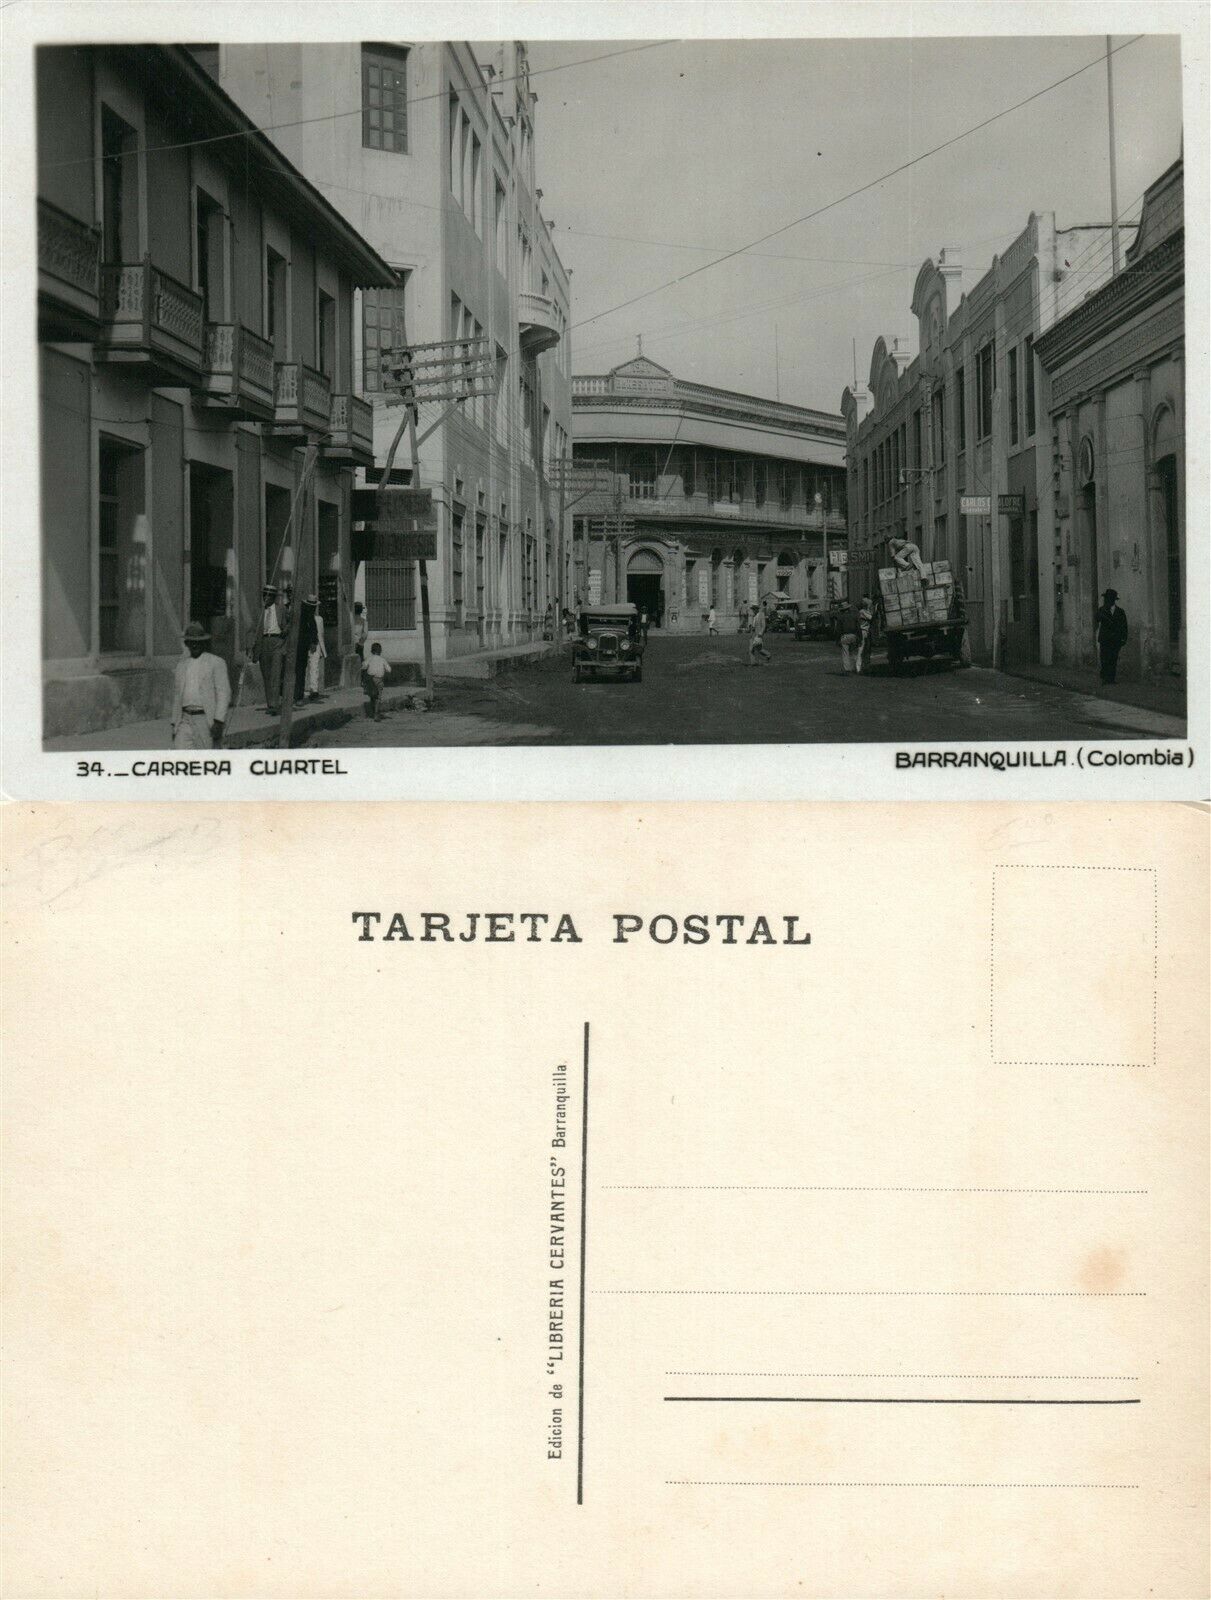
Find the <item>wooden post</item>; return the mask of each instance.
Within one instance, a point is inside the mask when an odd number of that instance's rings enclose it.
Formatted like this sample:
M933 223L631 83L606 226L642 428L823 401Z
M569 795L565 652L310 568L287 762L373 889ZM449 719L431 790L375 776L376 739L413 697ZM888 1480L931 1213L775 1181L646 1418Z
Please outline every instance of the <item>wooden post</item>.
M289 748L294 706L296 666L301 619L302 597L305 593L310 554L311 541L308 537L300 540L296 537L293 542L298 555L294 571L294 588L283 668L283 689L278 742L279 748ZM307 446L300 485L291 514L292 530L297 536L298 520L295 514L301 502L303 509L302 523L308 522L306 513L309 500L309 482L318 453L318 447L313 444Z

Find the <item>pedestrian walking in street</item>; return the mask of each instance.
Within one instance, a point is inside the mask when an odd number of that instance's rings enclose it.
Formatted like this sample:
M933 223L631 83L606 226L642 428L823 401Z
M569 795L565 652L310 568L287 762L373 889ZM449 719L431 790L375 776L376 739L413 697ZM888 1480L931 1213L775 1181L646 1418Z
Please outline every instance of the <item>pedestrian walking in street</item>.
M318 594L312 593L304 604L300 634L300 652L304 647L304 633L306 637L305 679L304 686L307 698L313 701L320 699L326 653L324 621L319 609Z
M707 616L707 626L708 636L714 635L718 635L717 616L716 610L713 605L709 610Z
M208 650L210 635L196 620L188 625L182 638L186 653L175 666L171 724L173 749L213 749L221 739L230 704L230 682L226 661Z
M364 665L366 643L368 636L368 625L365 614L363 602L355 602L353 609L353 643L355 652Z
M1117 604L1118 596L1116 589L1110 588L1104 592L1102 605L1096 613L1096 633L1100 662L1100 678L1103 683L1112 684L1116 682L1117 663L1119 654L1128 637L1128 625L1125 613Z
M270 582L262 588L262 611L258 628L248 652L256 659L262 675L268 713L275 716L279 714L282 694L283 654L288 627L286 607L276 586Z
M755 609L751 630L749 646L748 665L758 665L758 656L762 657L767 665L772 656L765 646L764 639L767 623L767 614L763 605Z
M843 674L859 674L861 670L861 654L860 647L861 639L859 619L856 609L847 601L838 619L839 639Z
M869 668L874 619L874 610L871 598L867 595L863 595L858 613L858 644L855 671L861 673L864 663Z
M390 666L383 655L381 643L375 641L370 648L370 655L366 661L363 678L368 698L366 713L367 717L377 721L383 720L380 704L386 678L390 675Z

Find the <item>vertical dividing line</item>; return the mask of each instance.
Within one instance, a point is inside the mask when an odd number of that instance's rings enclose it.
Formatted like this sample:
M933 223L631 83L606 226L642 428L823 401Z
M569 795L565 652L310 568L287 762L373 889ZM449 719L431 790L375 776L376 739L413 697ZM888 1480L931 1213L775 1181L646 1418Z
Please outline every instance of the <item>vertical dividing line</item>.
M583 1062L580 1231L578 1360L577 1506L583 1505L584 1470L585 1349L587 1181L589 1065L590 1025L586 1019L583 1034Z

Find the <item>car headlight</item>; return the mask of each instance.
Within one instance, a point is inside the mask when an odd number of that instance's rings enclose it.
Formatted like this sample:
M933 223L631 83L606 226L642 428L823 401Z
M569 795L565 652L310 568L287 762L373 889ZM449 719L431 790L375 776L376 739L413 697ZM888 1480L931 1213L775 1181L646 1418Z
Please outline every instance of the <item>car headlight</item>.
M632 647L630 640L624 640L621 644L621 651L625 653L630 651Z
M587 649L591 651L596 650L598 646L598 640L594 637L589 637L584 642Z

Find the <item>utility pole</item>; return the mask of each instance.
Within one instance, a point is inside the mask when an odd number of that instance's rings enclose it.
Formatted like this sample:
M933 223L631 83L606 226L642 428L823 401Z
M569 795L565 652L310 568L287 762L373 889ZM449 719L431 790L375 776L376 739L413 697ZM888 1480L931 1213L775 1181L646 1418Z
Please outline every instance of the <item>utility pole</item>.
M308 591L312 537L312 519L310 515L310 481L318 455L318 445L312 443L307 446L301 471L299 488L291 512L293 547L299 552L293 575L294 586L283 666L282 698L278 742L279 748L289 748L294 708L296 675L303 597ZM295 514L301 509L301 520Z
M565 538L567 472L571 457L560 457L559 472L559 516L556 541L557 559L557 585L556 614L553 620L553 635L556 642L562 642L564 629L563 620L567 602L566 583Z
M1106 36L1106 59L1108 114L1109 156L1112 248L1112 276L1118 276L1120 269L1120 238L1118 220L1115 137L1112 56L1112 36Z

